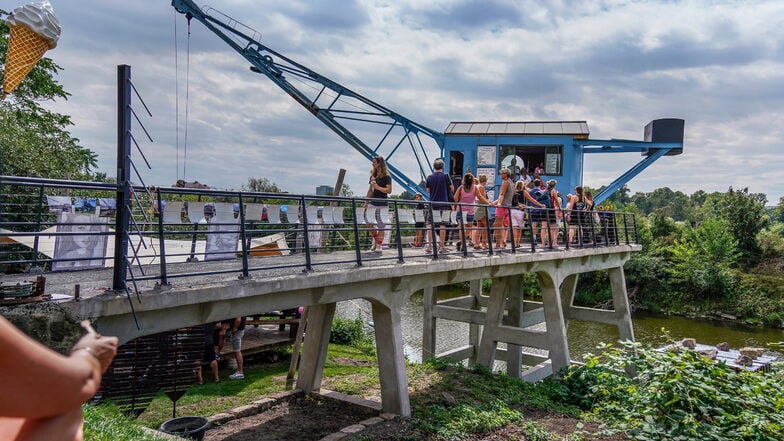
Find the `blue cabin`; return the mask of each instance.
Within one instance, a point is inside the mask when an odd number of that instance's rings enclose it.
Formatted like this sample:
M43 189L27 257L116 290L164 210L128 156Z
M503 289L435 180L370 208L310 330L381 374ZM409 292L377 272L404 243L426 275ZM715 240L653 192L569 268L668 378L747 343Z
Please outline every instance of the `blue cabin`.
M533 176L538 169L544 170L540 175L543 180L556 179L556 187L565 198L577 186L583 184L584 154L641 152L645 159L612 182L594 198L598 204L661 156L681 155L683 145L684 119L667 118L652 121L644 127L644 141L618 140L590 140L587 121L501 122L451 122L444 132L444 157L450 175L456 182L468 171L476 177L483 174L488 177L488 198L495 198L500 185L500 168L509 168L516 182L523 172Z

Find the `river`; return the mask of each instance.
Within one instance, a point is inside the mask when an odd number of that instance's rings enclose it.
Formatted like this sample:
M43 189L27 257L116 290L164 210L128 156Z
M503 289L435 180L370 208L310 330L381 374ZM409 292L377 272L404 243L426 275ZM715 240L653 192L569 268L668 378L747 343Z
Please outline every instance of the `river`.
M766 347L766 343L784 341L784 330L754 327L732 322L694 319L676 316L667 316L637 313L633 317L633 323L636 340L642 343L657 346L667 343L661 328L668 330L672 339L677 340L688 337L695 338L698 343L714 345L721 342L727 342L733 349L748 346ZM568 336L571 359L580 360L582 354L595 352L599 342L617 342L618 336L616 328L608 325L574 320L569 323ZM402 327L405 353L410 361L421 361L421 349L423 317L423 297L421 292L414 295L402 310ZM468 341L468 324L438 319L436 345L439 353L465 345ZM361 318L368 330L372 331L372 317L370 303L362 300L352 300L338 304L336 315L341 318L352 319ZM447 298L466 294L462 291L439 289L439 298ZM784 354L772 352L783 359Z

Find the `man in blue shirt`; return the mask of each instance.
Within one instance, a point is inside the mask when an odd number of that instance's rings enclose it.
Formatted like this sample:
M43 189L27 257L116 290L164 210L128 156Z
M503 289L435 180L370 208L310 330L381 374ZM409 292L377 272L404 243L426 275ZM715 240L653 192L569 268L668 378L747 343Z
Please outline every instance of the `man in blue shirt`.
M434 173L427 177L426 188L432 203L432 211L442 211L442 219L448 219L451 203L449 195L453 193L454 189L450 177L444 173L444 161L441 159L436 159L433 164ZM449 250L444 245L446 230L444 222L440 222L436 227L439 228L439 252L448 252ZM431 236L430 246L435 242ZM432 219L428 217L428 223L432 223ZM426 250L429 254L430 249Z

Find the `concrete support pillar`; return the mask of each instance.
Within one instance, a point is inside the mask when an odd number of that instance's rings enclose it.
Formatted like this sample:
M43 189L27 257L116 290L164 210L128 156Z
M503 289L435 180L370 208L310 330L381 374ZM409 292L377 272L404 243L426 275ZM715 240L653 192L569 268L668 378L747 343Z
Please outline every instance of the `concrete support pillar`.
M523 294L522 291L522 278L520 278L520 283L515 283L509 287L507 302L507 315L504 324L509 326L518 327L522 327ZM507 355L506 359L507 369L507 375L516 378L520 378L522 371L522 346L507 342Z
M332 318L333 320L336 304L330 303L328 304L309 306L308 311L307 323L299 324L307 327L305 334L296 386L304 392L309 393L320 390L324 366L326 360L328 345L330 337Z
M609 268L609 276L613 300L614 311L615 311L620 340L628 340L633 341L635 340L630 308L626 288L625 277L623 267Z
M477 357L477 363L492 369L495 361L495 353L499 342L496 336L496 331L503 323L503 318L507 299L511 288L516 285L518 287L522 285L522 276L517 275L513 276L492 279L492 286L485 318L485 324L482 335Z
M468 344L473 347L473 352L469 359L469 364L474 365L477 360L477 356L481 335L481 329L479 325L473 324L469 324L469 340ZM482 279L470 280L469 294L472 299L471 309L476 310L481 310L481 305L480 300L482 288Z
M570 359L564 315L561 306L562 302L558 283L547 273L541 272L537 273L543 301L546 329L546 338L548 342L549 351L549 355L554 373L570 364Z
M573 274L566 276L561 285L560 295L561 299L561 305L564 316L566 320L566 329L568 330L571 309L575 298L577 283L579 278L579 274Z
M436 287L424 287L423 304L423 328L422 351L422 362L436 356L436 319L433 313L433 307L437 304Z
M400 312L400 308L391 308L376 302L372 302L372 312L375 325L375 335L377 348L382 404L382 412L398 414L404 417L411 415L405 366Z

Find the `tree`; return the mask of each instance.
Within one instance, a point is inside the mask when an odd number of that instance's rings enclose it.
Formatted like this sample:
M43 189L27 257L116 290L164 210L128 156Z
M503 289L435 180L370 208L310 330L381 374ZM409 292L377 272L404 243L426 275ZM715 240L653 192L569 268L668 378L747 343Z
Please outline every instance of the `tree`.
M668 269L675 281L683 284L684 292L691 293L695 298L717 299L727 294L731 289L734 278L730 269L737 261L740 255L738 248L738 242L729 230L727 223L722 218L709 218L703 222L695 229L687 228L682 239L676 240L675 245L670 249L672 266Z
M784 196L782 196L779 200L777 207L773 210L772 215L773 220L776 222L784 223Z
M770 220L765 209L766 197L762 194L753 194L748 192L748 187L737 191L730 187L727 193L714 193L708 196L703 208L706 218L715 217L725 221L729 230L738 244L738 248L742 255L744 262L748 265L752 264L758 259L760 250L756 240L757 234L769 224Z
M43 58L10 96L0 103L0 174L32 176L50 178L88 179L92 168L96 167L96 155L88 149L81 147L78 139L71 136L67 129L72 123L69 116L49 111L43 108L40 103L60 99L66 99L69 95L53 77L63 68L48 58ZM5 60L7 49L9 29L5 22L0 21L0 60ZM3 65L0 72L6 72Z
M267 178L248 178L247 184L242 186L242 191L247 191L261 193L284 193L277 185L277 184Z

